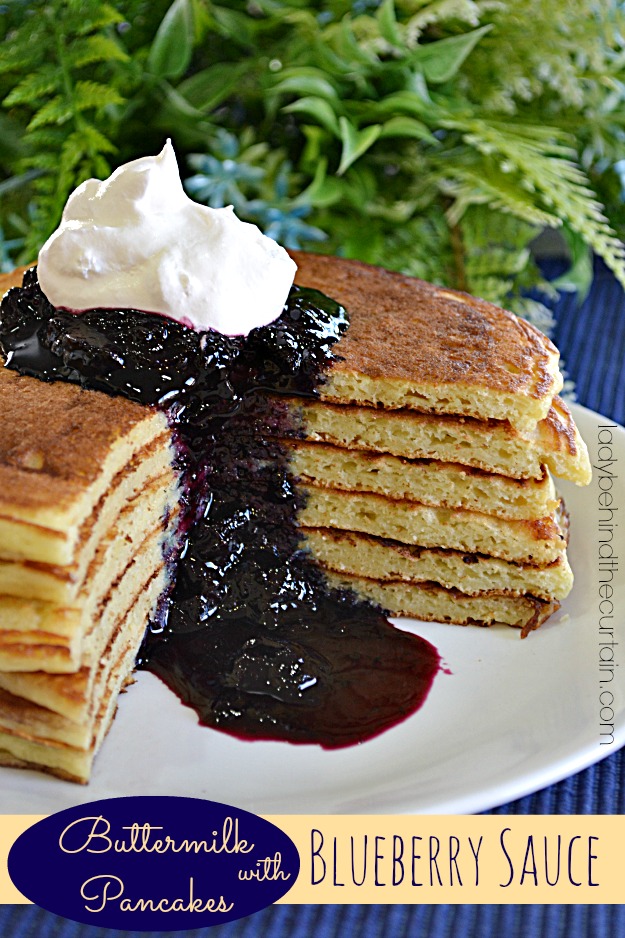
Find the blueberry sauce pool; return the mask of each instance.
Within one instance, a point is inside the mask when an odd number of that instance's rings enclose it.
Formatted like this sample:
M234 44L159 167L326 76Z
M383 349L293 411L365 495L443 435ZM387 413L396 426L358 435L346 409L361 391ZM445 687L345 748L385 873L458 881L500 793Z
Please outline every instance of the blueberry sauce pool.
M158 407L165 412L171 426L183 483L181 544L167 555L174 585L148 629L138 657L138 666L155 673L198 713L201 722L242 738L260 738L341 747L364 741L404 719L420 707L439 668L439 655L427 641L392 627L381 611L349 590L333 590L301 545L295 518L302 499L293 482L280 438L297 430L283 396L313 396L331 362L333 347L348 326L347 314L337 303L314 290L294 287L278 321L233 339L214 332L198 333L168 319L132 310L92 310L78 316L53 308L41 292L34 269L25 274L23 288L13 288L3 299L0 318L0 345L11 369L47 380L64 380Z

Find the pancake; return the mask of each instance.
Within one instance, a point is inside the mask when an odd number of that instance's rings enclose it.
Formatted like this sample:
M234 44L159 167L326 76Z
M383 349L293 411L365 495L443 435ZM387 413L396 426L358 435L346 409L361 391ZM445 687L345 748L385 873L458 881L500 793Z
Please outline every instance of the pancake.
M523 636L547 620L573 586L567 555L568 523L550 474L584 485L592 478L588 452L565 403L556 395L562 386L555 347L543 336L510 314L472 297L354 262L298 256L298 282L329 291L350 310L351 326L336 348L337 357L316 400L289 399L283 405L298 422L285 443L300 493L302 543L337 585L342 583L381 606L388 613L462 624L519 626Z
M423 583L415 584L402 581L385 581L354 576L329 573L329 580L335 587L352 589L397 616L405 616L425 621L434 621L459 625L475 625L485 627L504 625L520 629L522 638L541 626L559 607L559 602L539 599L528 594L519 596L491 590L473 596L453 589L446 589L435 583Z
M442 587L473 596L493 590L520 597L526 593L548 601L564 599L570 591L573 581L572 571L565 555L546 565L512 562L486 555L439 548L425 548L351 531L302 527L303 546L312 552L319 563L326 569L369 579L415 583L435 582Z
M296 252L292 253L298 265L296 283L318 289L342 303L351 315L350 328L336 347L337 357L319 394L322 400L334 403L349 403L394 409L409 408L423 412L469 416L483 420L492 419L508 421L515 429L531 431L537 422L547 417L553 398L562 388L558 351L550 340L527 322L481 299L355 261Z
M479 511L509 519L531 519L549 515L557 509L558 499L553 481L545 468L541 479L515 479L458 464L441 462L433 459L408 459L387 454L302 441L284 441L289 449L289 464L292 474L298 481L340 490L370 492L399 500L403 499L433 506Z
M566 548L566 531L559 521L558 512L544 518L520 521L503 519L485 513L454 509L432 507L369 493L348 492L306 485L299 486L306 500L299 513L299 523L306 527L320 527L361 532L423 547L440 547L470 553L481 553L513 562L548 564L562 556Z
M317 402L290 400L285 404L298 421L298 435L310 441L323 442L347 449L355 449L388 454L409 459L432 459L447 463L459 464L516 479L543 479L545 465L558 477L583 485L589 484L591 471L587 449L564 402L555 397L547 417L539 422L531 432L520 433L506 421L483 421L465 417L442 416L438 417L409 410L387 410L369 407L327 405Z
M169 432L164 415L122 398L86 390L62 382L48 383L22 376L6 368L0 368L0 394L2 401L3 430L0 439L0 519L4 524L0 541L3 556L23 556L27 553L18 535L26 533L28 524L40 532L40 541L60 539L64 558L70 558L82 524L88 519L99 499L109 491L116 475L127 467L131 459L144 448L159 438L169 440ZM10 536L11 524L15 525L16 539ZM36 543L38 536L34 533L28 536Z

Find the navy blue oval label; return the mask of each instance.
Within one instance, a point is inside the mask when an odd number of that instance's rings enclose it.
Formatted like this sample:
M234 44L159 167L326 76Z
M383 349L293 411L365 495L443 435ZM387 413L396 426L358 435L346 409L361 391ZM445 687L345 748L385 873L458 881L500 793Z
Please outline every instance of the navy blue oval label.
M191 929L231 921L261 910L282 897L295 884L301 860L292 840L275 825L247 811L212 801L168 796L136 796L96 801L61 811L36 823L19 837L10 850L7 869L14 884L27 898L43 908L77 922L120 929L146 931Z

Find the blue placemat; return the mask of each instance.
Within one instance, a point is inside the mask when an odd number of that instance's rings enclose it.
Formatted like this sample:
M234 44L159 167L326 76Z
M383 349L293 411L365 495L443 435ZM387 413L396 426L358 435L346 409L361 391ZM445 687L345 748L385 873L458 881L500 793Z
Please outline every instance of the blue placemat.
M457 906L275 906L242 921L202 930L158 933L165 936L185 938L336 938L461 938L618 938L625 935L625 906ZM581 306L573 295L564 295L554 307L557 324L553 339L561 349L569 377L575 382L579 402L621 424L625 423L625 293L603 266L598 265L592 291ZM588 769L553 786L494 810L498 814L595 814L625 813L625 750L620 750ZM32 906L0 907L0 933L13 938L140 938L147 933L127 932L77 925Z
M240 921L198 930L156 933L163 938L621 938L625 933L625 906L480 906L458 905L454 906L274 906ZM9 907L0 908L0 926L3 935L12 938L145 938L146 932L127 932L79 925L31 906Z

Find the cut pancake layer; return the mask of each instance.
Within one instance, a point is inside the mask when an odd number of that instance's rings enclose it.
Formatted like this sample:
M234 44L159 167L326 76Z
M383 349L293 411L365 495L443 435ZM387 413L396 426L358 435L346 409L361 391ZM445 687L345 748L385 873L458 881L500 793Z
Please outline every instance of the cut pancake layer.
M411 460L386 454L301 441L283 441L289 453L289 469L296 479L302 482L340 490L366 492L443 508L460 508L518 520L549 516L556 510L559 500L547 469L540 480L528 479L518 480L456 464L427 460Z
M350 313L350 328L336 347L337 358L319 395L326 401L381 406L387 409L413 408L422 412L462 414L482 419L507 420L518 429L530 429L548 414L553 396L562 388L558 350L541 332L515 316L484 301L412 278L353 261L295 252L294 256L298 264L297 283L318 289L342 303Z
M584 485L589 483L591 471L587 450L564 403L556 399L548 417L526 434L522 434L505 421L481 421L463 417L437 417L412 411L387 411L364 407L328 405L323 403L291 400L289 406L299 422L301 436L311 441L322 442L349 449L356 449L388 454L409 459L429 459L463 465L517 479L543 479L545 465L557 476Z
M85 640L106 609L119 602L139 570L145 580L162 565L164 540L174 534L179 510L169 511L168 506L174 495L176 480L170 466L154 479L144 478L155 465L155 458L147 458L147 474L141 462L131 466L111 497L102 500L84 549L80 543L77 548L82 556L68 568L47 568L41 564L31 565L20 562L6 562L0 565L0 577L14 593L25 585L36 588L25 592L29 599L0 594L0 668L7 670L36 670L67 672L77 669L85 660L86 649ZM170 451L166 445L164 452L159 454L158 470ZM165 513L169 514L168 529L164 531ZM38 598L36 586L42 587L43 598ZM61 593L61 601L48 599ZM100 532L97 540L93 535L93 529ZM45 593L46 586L58 587ZM120 498L120 490L130 497ZM87 568L85 561L93 557Z
M560 607L557 601L545 601L528 595L517 596L491 591L473 596L451 589L446 589L436 584L415 584L402 581L384 581L354 576L329 573L330 583L338 588L349 588L366 597L392 615L410 617L426 621L447 622L451 624L488 626L500 624L519 628L523 637L537 628Z
M130 467L111 493L101 499L90 518L82 527L82 535L77 541L73 562L65 566L15 558L0 559L0 597L26 595L30 598L61 604L66 607L74 607L93 566L98 552L114 527L119 528L119 537L134 539L138 532L147 530L148 523L146 512L150 512L153 522L159 521L166 507L158 497L160 491L169 491L173 501L173 478L169 446L165 445L162 449L150 455L144 464L138 461L137 468ZM120 516L123 520L120 528Z
M434 548L415 547L391 540L353 532L324 529L302 528L303 544L323 567L334 571L377 580L401 580L414 583L434 582L446 588L458 590L469 596L494 590L517 596L529 593L538 598L549 600L564 598L571 589L573 577L566 555L545 566L513 563L486 555Z
M0 622L20 622L20 631L0 630L0 668L4 671L41 671L55 673L70 673L82 666L97 662L101 648L110 630L110 625L128 606L130 597L135 596L149 579L163 567L163 542L175 533L178 516L177 512L171 516L169 527L164 533L160 524L153 527L141 544L134 543L132 539L124 537L122 530L116 528L98 552L99 556L79 598L81 604L70 610L48 603L0 597ZM69 620L72 624L71 631L65 631ZM112 569L106 564L109 559L115 564Z
M66 558L70 556L80 528L102 496L107 493L116 475L127 467L131 459L157 438L169 435L165 415L120 397L113 397L60 382L48 383L20 375L6 368L0 368L0 394L3 410L3 432L0 444L0 518L3 523L29 522L37 529L58 534L66 544ZM10 555L10 543L4 534L11 529L3 527L0 545L3 556ZM14 555L31 557L17 544L18 550Z
M412 502L398 501L370 493L348 492L304 485L299 487L306 498L299 515L300 524L306 527L333 528L359 532L424 547L441 547L469 553L480 553L514 562L545 564L553 562L563 555L566 547L566 532L559 522L556 514L532 521L511 521L483 513L444 508L435 508Z

